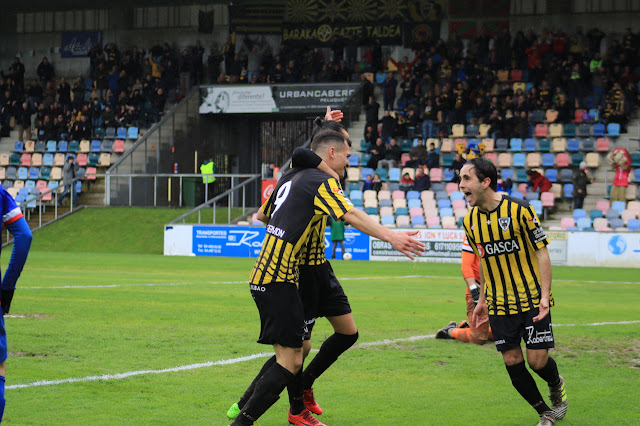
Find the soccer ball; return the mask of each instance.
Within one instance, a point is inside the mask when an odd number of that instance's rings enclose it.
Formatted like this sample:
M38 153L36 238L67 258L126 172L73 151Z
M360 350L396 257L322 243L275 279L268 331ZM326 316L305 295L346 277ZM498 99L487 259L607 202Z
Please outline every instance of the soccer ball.
M348 252L343 254L343 260L351 260L352 258L352 254Z

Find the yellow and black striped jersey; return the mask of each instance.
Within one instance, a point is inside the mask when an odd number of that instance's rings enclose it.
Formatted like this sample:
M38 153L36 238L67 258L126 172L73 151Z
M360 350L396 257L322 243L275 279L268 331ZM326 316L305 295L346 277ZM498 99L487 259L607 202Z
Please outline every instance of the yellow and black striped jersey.
M508 315L526 311L539 306L541 292L541 279L537 257L534 252L550 244L535 212L526 201L508 196L504 196L496 209L490 212L481 211L476 205L464 218L463 226L469 243L476 255L480 257L485 283L485 290L489 315ZM553 306L553 296L550 294L550 306Z
M324 245L325 216L330 215L337 220L354 207L352 203L346 198L338 181L317 169L307 169L291 168L282 176L269 200L262 207L264 214L270 218L262 248L251 274L250 284L262 285L277 282L298 282L298 266L300 262L303 248L315 233L321 233L322 245ZM305 255L308 263L312 256L317 256L319 245L307 247ZM325 258L323 249L321 258Z
M306 265L311 266L320 265L326 262L325 253L326 248L325 241L326 220L327 216L323 216L312 225L312 229L306 244L301 249L299 260L299 265Z

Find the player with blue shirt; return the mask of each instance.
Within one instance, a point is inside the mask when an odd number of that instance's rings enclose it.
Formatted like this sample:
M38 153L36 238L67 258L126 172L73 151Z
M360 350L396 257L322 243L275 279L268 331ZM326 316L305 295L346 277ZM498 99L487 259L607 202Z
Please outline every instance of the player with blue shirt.
M0 194L2 221L5 227L11 234L14 238L14 243L11 257L0 286L0 297L1 307L4 315L9 313L10 307L17 281L25 264L31 244L32 238L32 234L20 208L8 192L0 186ZM6 360L8 356L7 347L6 331L3 317L0 315L0 422L2 421L5 405L5 386Z

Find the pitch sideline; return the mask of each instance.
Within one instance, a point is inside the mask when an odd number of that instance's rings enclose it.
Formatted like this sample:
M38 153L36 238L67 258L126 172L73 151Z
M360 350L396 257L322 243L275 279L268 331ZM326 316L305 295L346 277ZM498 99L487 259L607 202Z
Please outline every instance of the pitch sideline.
M215 366L225 365L229 365L265 357L272 356L273 352L264 352L247 356L223 360L192 364L163 369L134 371L109 375L91 376L53 380L44 380L23 384L18 384L6 386L6 390L28 388L32 387L56 385L71 383L86 382L104 380L118 380L140 375L151 374L160 374L173 372L186 371ZM393 344L403 342L410 342L433 338L435 334L429 335L420 335L397 339L389 339L373 342L367 342L358 344L353 347L354 349ZM640 323L640 319L631 321L609 322L605 322L582 324L559 324L553 326L557 327L594 326L632 324ZM311 352L318 352L315 349Z

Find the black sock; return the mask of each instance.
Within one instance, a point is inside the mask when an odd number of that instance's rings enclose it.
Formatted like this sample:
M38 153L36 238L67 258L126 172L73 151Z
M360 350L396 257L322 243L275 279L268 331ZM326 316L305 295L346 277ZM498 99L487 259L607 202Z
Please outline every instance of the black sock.
M274 363L262 376L256 383L254 392L234 421L231 425L251 425L279 399L279 395L284 389L293 380L294 375L278 363Z
M303 397L303 372L302 367L299 372L295 375L293 380L288 386L288 391L290 406L290 410L293 415L300 414L305 408Z
M556 362L550 356L546 365L542 369L538 370L534 370L540 377L548 383L549 387L555 387L560 383L560 379Z
M510 366L506 365L506 368L511 378L512 384L525 400L540 414L546 411L550 411L550 409L543 399L532 376L527 369L523 360L521 363Z
M257 382L263 375L276 361L276 356L274 355L269 359L265 362L257 376L254 379L248 388L238 402L238 406L241 410L249 399L253 393Z
M311 389L315 380L335 362L339 356L353 345L358 340L358 332L352 335L347 335L335 333L326 340L322 345L318 353L303 372L303 389Z

